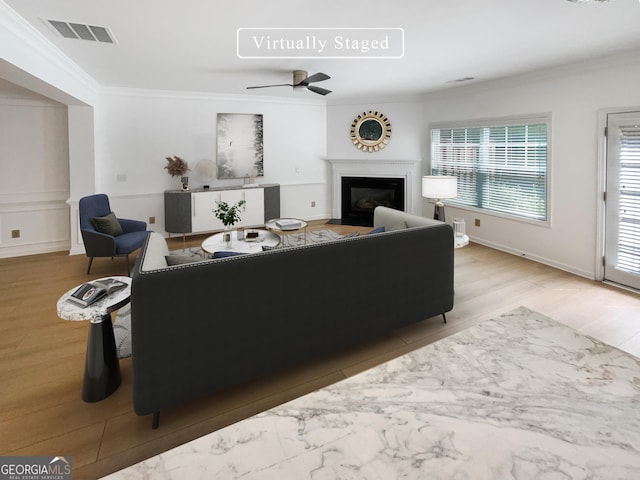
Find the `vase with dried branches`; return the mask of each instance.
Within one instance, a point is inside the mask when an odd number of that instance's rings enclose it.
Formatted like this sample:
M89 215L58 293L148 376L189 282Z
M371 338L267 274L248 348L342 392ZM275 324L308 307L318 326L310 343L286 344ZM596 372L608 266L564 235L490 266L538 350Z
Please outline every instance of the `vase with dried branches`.
M181 190L185 191L189 191L188 181L188 177L185 175L189 169L186 161L179 157L174 155L173 157L166 157L167 165L163 168L167 169L168 173L173 177L177 176L181 178L180 182L180 186Z

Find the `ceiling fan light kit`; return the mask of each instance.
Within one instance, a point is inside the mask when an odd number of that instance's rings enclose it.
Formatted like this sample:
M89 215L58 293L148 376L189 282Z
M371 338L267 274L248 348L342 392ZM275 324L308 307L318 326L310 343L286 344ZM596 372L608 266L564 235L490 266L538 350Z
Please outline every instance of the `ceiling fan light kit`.
M271 87L288 86L293 87L293 91L308 90L324 96L332 92L331 91L323 88L310 85L310 83L314 83L326 80L331 78L330 76L320 72L310 76L307 75L307 71L301 70L293 70L293 83L289 84L279 84L245 87L249 89L270 88Z

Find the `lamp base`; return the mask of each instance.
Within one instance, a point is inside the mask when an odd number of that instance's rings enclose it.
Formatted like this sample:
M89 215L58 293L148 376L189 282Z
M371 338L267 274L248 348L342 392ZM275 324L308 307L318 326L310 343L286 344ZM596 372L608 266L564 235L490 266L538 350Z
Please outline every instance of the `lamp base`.
M445 209L444 205L440 205L436 204L434 208L434 216L433 218L440 221L445 222Z

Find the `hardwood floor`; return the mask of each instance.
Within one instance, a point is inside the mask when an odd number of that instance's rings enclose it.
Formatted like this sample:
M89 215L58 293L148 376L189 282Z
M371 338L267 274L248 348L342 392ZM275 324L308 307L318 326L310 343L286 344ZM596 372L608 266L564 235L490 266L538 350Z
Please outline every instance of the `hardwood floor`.
M88 323L62 321L56 315L56 302L63 292L91 278L125 274L124 259L95 259L90 277L86 275L86 256L68 256L66 252L4 259L0 259L0 303L2 309L0 319L0 455L46 455L73 456L73 479L98 478L264 410L354 374L522 305L539 312L640 357L640 298L638 294L588 280L515 256L474 244L455 251L455 307L447 316L448 324L442 323L441 317L432 318L379 339L177 408L163 411L160 429L151 430L151 417L137 417L132 410L131 358L121 360L122 386L103 402L85 403L80 398L88 327ZM368 228L327 225L313 221L311 228L329 228L344 233ZM309 308L323 308L330 316L334 310L323 297ZM199 246L204 236L187 237L187 246ZM182 238L169 240L171 249L182 248Z

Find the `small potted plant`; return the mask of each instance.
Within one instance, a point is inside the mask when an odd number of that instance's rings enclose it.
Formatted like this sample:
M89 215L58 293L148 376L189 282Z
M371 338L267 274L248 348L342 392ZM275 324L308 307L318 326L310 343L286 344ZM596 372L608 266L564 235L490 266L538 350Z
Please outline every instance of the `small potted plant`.
M232 205L231 205L223 201L216 202L217 206L213 211L216 217L221 220L225 227L224 237L224 241L228 243L231 241L231 230L235 224L241 220L239 213L239 209L246 204L246 200L242 200Z
M189 171L188 162L177 156L172 157L166 157L168 164L164 167L172 177L176 176L181 177L180 186L182 191L189 191L188 181L188 177L184 175Z

